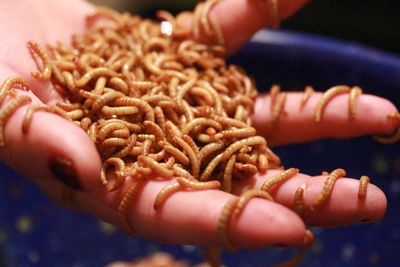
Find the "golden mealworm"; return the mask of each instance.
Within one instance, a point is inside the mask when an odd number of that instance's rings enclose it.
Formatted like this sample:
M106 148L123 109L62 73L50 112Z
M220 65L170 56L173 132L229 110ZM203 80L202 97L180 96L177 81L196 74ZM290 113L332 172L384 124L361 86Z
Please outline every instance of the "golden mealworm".
M332 190L333 190L334 184L337 179L345 176L346 174L345 170L338 168L340 169L336 169L329 174L325 181L324 186L316 201L314 203L311 208L313 210L318 208L322 206L326 201L331 194Z
M112 137L127 138L130 136L130 133L128 129L120 129L112 131L110 136ZM82 120L81 121L82 123Z
M359 184L358 197L360 199L364 199L366 196L367 191L367 187L370 181L369 177L367 176L361 176Z
M106 187L109 192L116 190L121 184L123 180L122 176L124 175L125 167L125 162L121 159L116 157L112 157L107 159L103 162L101 171L100 176L100 180ZM117 170L113 173L116 175L117 179L115 183L110 186L107 177L107 172L110 165L112 165L115 170Z
M56 103L56 106L64 110L65 111L72 111L78 109L82 108L80 103L61 102L57 102L59 103Z
M182 186L189 189L194 190L205 190L218 189L220 186L221 185L219 181L214 181L202 182L194 180L186 179L188 178L180 177L179 176L175 178L179 183Z
M175 173L175 175L183 177L190 180L196 180L187 170L180 166L182 165L178 164L175 164L173 167L173 169Z
M188 157L181 151L175 147L168 143L164 141L158 143L162 146L165 151L166 152L173 156L179 162L186 166L190 164L190 161Z
M97 138L96 142L99 143L103 141L110 133L116 130L125 129L127 128L125 124L120 122L116 122L118 121L114 122L108 123L101 127L97 134Z
M218 130L218 132L222 128L220 124L214 120L206 118L196 118L185 125L182 130L182 134L189 134L195 127L202 126L209 126L214 128Z
M223 179L222 190L229 193L232 191L232 180L233 170L235 165L236 159L236 153L229 158L224 170Z
M241 121L227 117L221 117L219 116L214 119L223 126L233 127L238 128L245 128L249 126L248 124L242 121Z
M28 49L38 66L39 66L38 62L35 60L39 57L42 62L41 71L32 72L31 75L36 79L42 81L49 81L52 73L52 63L48 55L36 42L30 41L27 43Z
M317 104L315 109L314 112L314 117L316 122L319 122L321 119L323 111L328 102L334 97L340 94L348 93L350 90L349 86L339 85L337 86L332 87L325 92Z
M275 123L278 122L280 117L283 112L284 114L284 108L286 100L287 94L285 93L279 93L276 98L276 100L272 108L271 121L271 123Z
M301 103L300 102L300 107L301 109L304 108L304 107L307 103L310 98L315 91L313 87L311 86L306 86L306 87L302 96Z
M132 184L131 184L126 192L123 196L118 208L117 218L118 218L120 226L125 232L127 234L130 236L134 236L134 230L132 226L129 221L128 212L129 205L132 201L139 191L141 184L140 180L133 180Z
M28 83L22 78L17 76L14 76L7 78L3 83L0 88L0 104L1 104L9 93L11 89L15 87L19 87L25 90L27 90L28 86Z
M260 189L266 191L270 191L272 187L285 182L286 181L294 177L299 171L299 169L295 168L290 168L276 175L271 177L263 183Z
M108 148L113 147L126 146L128 141L126 139L122 138L110 137L101 142L98 147L100 151L101 150L102 151Z
M250 189L245 192L240 196L235 208L232 213L232 216L237 217L240 215L244 208L251 199L255 197L261 198L265 199L269 201L273 201L273 199L269 193L265 191L258 189Z
M86 118L82 118L82 120L80 122L80 126L83 130L87 131L91 125L92 124L92 120L88 117L84 117Z
M126 95L129 95L130 90L126 82L122 79L118 77L113 77L110 79L110 83L111 87L119 91L120 91Z
M221 149L225 146L224 142L220 141L217 141L219 142L210 143L202 147L198 155L199 157L200 162L202 162L206 157L212 153Z
M176 135L173 139L174 143L175 143L180 146L187 155L189 157L191 165L191 173L196 179L199 175L200 167L200 163L196 153L195 152L191 146L181 138L177 136Z
M257 167L255 165L251 164L235 163L235 166L236 170L243 172L251 176L255 175L258 171Z
M36 105L32 105L28 107L23 119L22 128L22 132L26 134L27 133L32 120L33 113L37 111L42 110L56 114L62 117L67 118L66 112L62 109L56 106L51 106L43 104L40 104Z
M166 199L172 195L173 193L177 192L181 189L181 185L177 182L164 187L159 193L158 193L154 202L154 209L156 210L164 203Z
M25 95L17 95L14 100L13 100L4 107L0 112L0 147L5 145L4 144L4 138L5 124L9 118L16 110L22 106L31 102L31 98L29 96Z
M114 157L123 158L131 153L131 152L136 144L137 138L136 134L132 134L128 139L128 144L122 149L118 152L112 155Z
M201 175L199 179L201 181L207 181L211 174L215 169L221 162L221 161L223 154L219 154L211 160L211 161L207 166Z
M350 119L353 120L356 118L357 102L357 101L359 97L362 93L362 89L360 87L356 86L354 87L352 87L349 93L349 103L348 101L349 113Z
M209 82L203 80L199 80L198 82L197 80L197 84L207 90L215 101L215 112L217 115L221 115L223 110L223 106L221 97L219 93L211 86Z
M129 97L123 97L116 99L114 102L115 105L120 106L134 106L141 110L145 113L145 120L151 121L154 122L155 118L154 111L153 109L147 102L137 98Z
M233 251L236 249L230 241L228 235L228 225L230 220L232 216L232 213L236 206L239 200L240 199L236 197L231 199L224 205L224 206L220 214L218 222L218 234L222 243L223 247L228 251Z
M219 139L241 139L248 138L256 135L256 129L252 127L248 127L246 128L236 129L228 130L224 130L217 134L216 133L216 138Z
M78 87L84 87L88 82L94 78L96 78L102 76L109 77L113 77L117 76L117 73L114 71L108 68L104 67L99 67L91 70L86 73L79 79L75 81L75 85Z
M101 108L101 112L105 115L110 117L115 116L119 116L130 115L135 114L139 112L139 110L137 107L131 106L114 107L106 106L102 106Z
M159 125L152 121L147 121L147 120L143 122L144 128L146 132L150 132L149 133L154 135L155 137L155 141L157 142L165 139L164 133L160 127Z
M263 154L259 153L257 159L257 166L260 173L265 173L267 171L269 163L268 158L265 154Z
M294 197L294 209L298 215L301 215L303 213L304 207L304 190L302 187L298 187L296 191Z
M184 134L182 137L185 142L189 144L192 149L196 154L197 155L199 155L199 148L195 142L192 138L191 136L187 135Z
M76 89L74 76L70 72L66 71L64 71L60 74L63 76L64 80L65 83L67 88L70 93L74 93Z
M248 146L266 146L266 141L263 137L259 136L255 136L240 140L239 140L233 143L228 147L226 149L223 153L222 156L221 160L224 162L233 154L242 148L242 147L247 145Z
M165 178L170 178L172 177L174 173L173 171L166 168L160 164L150 157L149 156L141 155L139 156L138 157L138 161L142 163L142 164L151 168L154 173L161 176Z

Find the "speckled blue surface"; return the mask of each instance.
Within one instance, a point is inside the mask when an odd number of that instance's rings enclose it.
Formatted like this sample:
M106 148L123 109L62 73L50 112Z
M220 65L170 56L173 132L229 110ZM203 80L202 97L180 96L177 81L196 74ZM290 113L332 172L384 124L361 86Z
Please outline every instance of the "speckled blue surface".
M137 238L128 238L118 230L87 216L63 210L51 202L30 182L11 171L5 165L0 165L0 267L71 267L102 266L114 260L128 260L160 249L171 253L177 257L196 262L201 261L201 251L193 247L185 246L167 246ZM315 244L307 255L301 266L364 266L400 266L400 217L399 213L400 183L400 144L386 146L373 142L368 136L347 141L326 140L326 141L280 148L276 150L286 166L297 166L304 172L311 174L318 174L322 171L341 167L345 168L350 176L358 177L365 174L369 175L374 183L386 192L388 199L388 210L384 220L380 223L355 225L343 228L329 229L312 228L317 238ZM273 83L279 83L285 88L302 88L309 83L322 91L335 84L361 85L366 93L373 93L391 99L399 108L400 100L400 57L375 50L365 48L353 43L342 42L286 32L262 32L255 37L253 42L248 45L231 60L241 65L255 78L260 89L266 89ZM237 254L224 254L224 260L227 266L268 266L287 258L294 253L296 249L265 249L261 250L244 250Z

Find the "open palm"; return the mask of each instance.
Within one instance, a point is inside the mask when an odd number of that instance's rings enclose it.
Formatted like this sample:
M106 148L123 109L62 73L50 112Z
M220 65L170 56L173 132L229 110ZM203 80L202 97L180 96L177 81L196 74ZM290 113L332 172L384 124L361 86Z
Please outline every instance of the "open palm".
M124 186L113 192L108 192L98 183L101 161L94 145L85 132L58 116L45 112L36 113L27 135L22 133L21 126L27 104L12 115L5 126L5 146L0 149L0 158L15 169L37 183L49 197L62 204L63 189L66 183L74 186L68 207L89 214L118 225L116 210L128 187ZM234 219L229 225L228 233L232 242L239 247L257 247L276 244L293 245L303 242L305 230L304 223L322 226L337 226L364 220L375 221L381 219L386 209L386 198L382 191L373 185L369 186L364 205L358 205L358 180L343 178L337 181L327 207L316 212L310 209L323 187L326 176L312 177L298 173L295 177L272 192L275 202L270 202L263 199L252 199L240 217ZM0 48L0 81L10 76L21 76L29 82L31 91L17 93L30 95L34 103L49 103L59 100L60 96L46 83L39 82L31 78L30 74L36 67L26 48L27 41L33 40L42 45L55 42L59 40L68 42L70 35L84 31L84 17L94 9L91 5L80 1L58 1L44 0L38 4L32 0L3 1L0 5L0 18L7 27L0 29L3 39ZM388 100L363 94L358 101L356 119L352 121L348 119L346 95L338 96L331 101L325 110L323 120L318 124L314 122L314 108L321 95L314 93L300 113L301 93L289 93L287 97L285 113L274 130L268 129L272 99L267 95L260 96L256 102L253 123L259 134L268 137L270 146L309 141L327 137L347 138L367 134L391 134L398 124L385 118L397 110ZM217 245L220 241L217 232L218 219L223 206L235 196L221 191L209 190L194 192L180 192L171 196L159 210L153 210L153 203L158 191L174 181L168 180L147 181L129 208L129 220L138 235L167 242L203 245ZM263 1L225 0L214 7L210 13L219 20L229 50L233 51L247 40L254 32L270 23ZM268 178L277 174L279 170L270 170L264 175L256 175L254 179L238 182L233 185L233 192L237 194L252 187L258 188ZM282 19L290 15L307 1L280 0L279 13ZM304 197L304 211L302 220L293 210L295 190L306 185L307 191ZM72 163L72 172L59 171L60 159L66 159ZM223 11L227 8L232 11L228 14ZM263 226L268 219L268 227Z

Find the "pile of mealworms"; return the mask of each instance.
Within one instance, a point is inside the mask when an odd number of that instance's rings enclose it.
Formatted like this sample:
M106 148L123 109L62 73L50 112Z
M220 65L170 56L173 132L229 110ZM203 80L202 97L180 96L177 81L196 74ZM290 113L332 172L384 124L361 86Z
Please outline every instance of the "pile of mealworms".
M64 100L52 105L29 105L22 126L23 133L28 133L31 119L35 111L41 110L58 114L83 129L95 144L102 160L101 182L109 191L118 190L128 176L135 178L122 199L118 209L119 225L128 233L133 235L134 231L128 221L128 208L143 181L157 177L174 178L176 182L166 187L157 195L154 205L156 209L173 193L182 190L194 190L217 189L231 193L234 179L245 179L268 170L280 168L282 172L264 182L260 189L251 189L226 204L220 216L218 231L224 247L233 249L226 234L227 225L231 217L239 216L248 201L253 197L260 197L273 201L268 192L274 186L294 177L300 171L296 168L282 169L279 157L268 148L266 140L257 134L250 121L257 93L254 83L239 66L226 65L224 57L225 52L223 36L216 22L207 13L216 1L208 1L198 5L195 11L191 32L179 27L179 19L164 11L157 12L162 23L146 19L126 13L122 14L106 8L100 8L93 14L87 17L87 31L81 35L73 35L71 44L59 43L44 49L34 42L28 42L28 48L38 65L39 70L31 75L38 80L51 83ZM0 114L0 143L3 144L3 133L4 123L17 108L30 102L29 96L15 96L13 87L27 88L28 84L21 77L11 77L4 82L0 90L0 103L8 96L15 98ZM357 97L362 93L359 87L337 86L325 92L315 110L315 121L321 121L323 109L331 98L338 94L349 93L349 114L354 120ZM273 104L271 115L271 125L277 122L284 109L286 94L277 86L273 86L270 92ZM329 197L336 179L346 175L342 168L327 174L326 183L312 209L322 206ZM302 214L304 188L299 188L294 195L295 210ZM203 33L216 41L212 44L204 44L188 39L189 34L196 37ZM363 175L360 184L359 197L364 199L369 178ZM301 105L305 106L314 89L307 87ZM308 231L305 246L311 242L313 236ZM398 114L393 114L393 118L398 119Z

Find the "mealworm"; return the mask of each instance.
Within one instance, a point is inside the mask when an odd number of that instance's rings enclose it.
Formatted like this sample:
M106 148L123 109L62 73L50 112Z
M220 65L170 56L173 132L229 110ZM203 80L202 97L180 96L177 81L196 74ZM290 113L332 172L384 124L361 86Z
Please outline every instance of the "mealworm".
M88 117L83 118L80 122L80 126L83 130L87 131L91 125L92 124L92 120Z
M250 189L245 192L240 196L235 208L234 209L232 213L232 216L237 217L240 215L244 208L251 199L255 197L261 198L265 199L269 201L273 201L273 199L269 193L265 191L258 189Z
M150 152L150 150L152 146L153 140L151 139L147 139L143 141L142 150L142 155L147 156ZM140 137L140 136L139 134L138 137L138 141Z
M360 87L356 86L354 87L352 87L349 93L349 103L348 101L349 113L350 119L353 120L356 118L357 103L358 97L362 94L362 90Z
M359 199L364 199L366 196L367 191L367 187L370 181L369 177L367 176L361 176L359 185L358 196Z
M224 130L217 134L216 135L215 137L218 139L242 139L251 137L255 135L256 133L256 129L252 127L249 127L245 128L228 130Z
M195 152L191 146L181 138L177 136L176 135L173 139L173 141L181 147L187 155L189 157L191 165L191 174L196 178L198 177L200 169L200 163L196 153Z
M2 104L4 100L9 93L11 89L17 86L25 90L27 90L28 86L28 83L22 78L17 76L14 76L7 78L3 83L0 88L0 104Z
M101 108L101 112L105 115L110 117L114 116L118 116L129 115L135 114L139 112L139 109L136 107L132 106L114 107L106 106L102 106Z
M299 169L295 168L290 168L276 175L271 177L263 183L260 189L266 191L270 191L272 187L285 182L286 181L294 177L299 171Z
M103 141L110 133L116 130L125 129L127 128L125 124L121 122L116 121L114 122L108 123L102 126L98 132L97 135L96 142L99 143Z
M279 93L277 97L276 96L276 100L272 109L271 119L271 123L275 123L279 121L280 118L282 113L284 113L284 109L287 95L286 93Z
M123 180L122 176L124 175L125 167L125 162L121 159L116 157L112 157L107 159L103 162L101 171L100 176L100 180L102 184L106 186L108 191L110 192L115 190L122 184ZM107 177L107 169L108 169L111 164L116 170L114 173L116 175L117 179L115 183L110 186Z
M126 146L128 141L126 139L122 138L121 138L112 137L108 138L103 141L98 145L98 149L102 151L108 148L113 147Z
M189 180L195 180L197 179L193 177L186 169L182 168L180 164L175 164L173 167L173 169L175 173L175 175L183 177Z
M257 145L266 146L266 142L264 138L260 136L254 136L245 139L239 140L233 143L228 147L226 149L223 153L222 156L221 161L225 161L233 154L239 150L244 146L246 145L249 146Z
M205 190L218 189L221 185L219 181L214 181L200 182L195 180L191 180L183 177L179 177L179 176L175 178L181 186L193 190Z
M86 85L89 81L100 76L107 77L113 77L117 76L117 73L116 72L105 67L99 67L91 70L86 73L79 79L75 81L75 85L78 87L82 87Z
M143 122L144 127L146 132L150 132L149 133L154 135L155 137L155 141L157 142L161 140L164 140L165 138L163 130L160 127L160 126L152 121L147 121L147 120Z
M216 121L222 125L224 127L229 126L227 127L243 128L247 128L249 125L246 123L245 122L234 119L227 117L222 117L218 116L215 118L215 122Z
M82 110L80 109L76 110L67 112L65 112L65 118L66 118L73 121L76 120L80 119L84 117L85 117L86 113Z
M4 138L5 124L9 118L16 110L22 106L31 102L31 98L29 96L25 95L17 95L14 100L13 100L4 107L0 112L0 147L4 146Z
M302 187L298 187L296 191L294 197L294 209L298 215L301 215L303 213L304 207L304 190Z
M235 163L235 166L236 170L243 172L251 176L255 175L258 171L257 167L255 165L251 164Z
M41 71L32 72L31 75L34 78L41 81L49 81L52 73L52 63L50 59L48 54L35 42L31 41L28 41L27 44L28 49L30 53L34 59L37 64L39 65L37 61L35 60L39 57L42 62Z
M130 131L127 129L117 129L119 130L115 130L111 132L110 136L113 137L124 138L128 138L130 135Z
M37 111L42 110L56 114L62 117L67 118L67 116L66 112L62 109L56 106L51 106L43 104L39 104L37 105L32 105L28 107L23 119L22 127L22 131L25 135L27 133L32 120L33 113Z
M399 141L400 141L400 123L397 128L393 134L389 136L373 136L373 139L378 142L384 144L393 144ZM398 120L396 121L400 122L400 113L392 113L394 114L390 114L386 117L389 119Z
M121 201L118 207L118 210L117 217L121 228L124 229L125 233L130 236L133 236L135 231L129 221L128 212L129 205L132 201L139 191L141 185L141 181L139 180L133 180L131 184L126 192L123 196Z
M306 86L306 87L302 96L301 102L300 104L300 108L303 109L312 95L315 91L313 87L309 86Z
M165 116L161 108L157 106L154 109L155 118L155 122L159 125L163 132L166 132L166 121Z
M268 164L272 167L280 167L281 165L281 161L279 157L270 149L267 146L265 152L268 158Z
M222 243L223 247L228 251L235 251L236 249L230 241L228 235L228 225L230 220L232 216L232 213L236 206L239 200L240 199L236 197L231 199L224 205L224 206L220 214L218 222L218 234Z
M179 191L181 189L181 185L177 182L174 183L169 185L163 188L157 195L153 206L156 211L163 203L164 203L166 199L174 193Z
M207 166L201 175L199 179L201 181L207 181L211 174L220 163L222 160L223 154L219 154L211 160L211 161Z
M166 152L172 155L176 160L184 165L188 165L190 164L190 160L189 159L185 154L175 147L164 141L159 142L159 145L162 146L165 151Z
M191 136L187 135L184 134L182 137L185 142L189 144L192 149L196 154L197 155L199 155L199 148L195 142L192 138Z
M350 90L349 86L339 85L337 86L332 87L325 92L317 104L314 113L314 117L316 122L319 122L321 119L323 111L328 102L334 97L340 94L348 93Z
M130 90L126 82L122 79L118 77L113 77L110 79L110 83L111 87L112 87L117 90L120 91L126 95L129 95Z
M120 97L114 101L114 104L118 106L134 106L138 108L139 110L143 110L145 114L145 120L151 121L154 122L155 118L154 111L153 109L147 102L140 99L129 97Z
M171 178L174 174L174 172L164 167L160 164L150 157L143 155L141 155L136 159L144 165L150 167L154 173L161 176L165 178Z
M224 170L223 179L222 190L230 193L232 190L232 181L233 171L235 164L236 160L236 156L234 153L229 159L226 165Z
M211 86L209 82L203 80L199 80L198 82L197 80L197 84L207 90L215 101L215 113L218 115L222 114L223 106L221 97L215 89Z
M182 134L189 134L195 127L204 126L210 126L217 129L218 131L222 128L220 124L214 120L206 118L197 118L189 122L184 126L182 130Z
M72 111L78 109L82 108L81 107L81 104L79 103L60 102L56 103L56 106L64 110L65 111Z
M316 201L314 203L311 208L313 210L321 207L326 201L330 195L333 189L335 181L339 178L344 177L346 174L345 170L338 168L340 169L336 169L329 174L325 181L324 186Z

